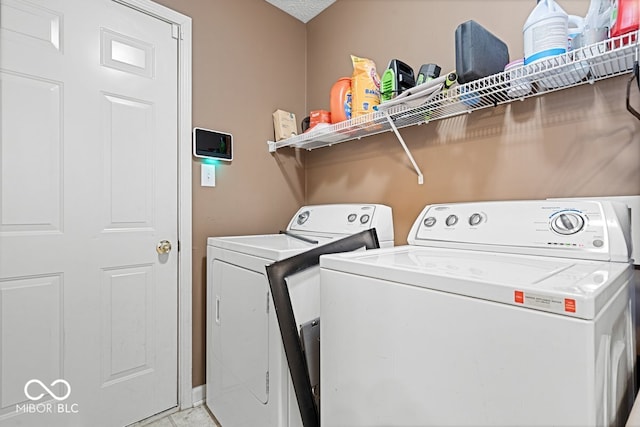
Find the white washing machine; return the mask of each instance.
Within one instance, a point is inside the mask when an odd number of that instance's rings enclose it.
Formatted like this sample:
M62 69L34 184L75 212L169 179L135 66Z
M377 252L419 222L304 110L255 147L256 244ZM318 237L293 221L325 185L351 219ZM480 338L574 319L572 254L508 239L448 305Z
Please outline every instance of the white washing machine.
M391 208L383 205L336 204L308 206L301 208L290 221L285 234L257 235L208 238L207 253L207 333L206 394L207 405L223 427L292 427L303 426L291 381L265 269L267 265L317 247L325 243L375 227L381 248L393 246L393 225ZM293 276L288 284L296 321L299 325L319 316L319 266Z
M412 227L406 246L357 253L321 256L321 425L325 427L350 426L588 426L623 425L634 400L635 346L629 239L629 213L625 206L608 202L551 200L447 204L426 206Z

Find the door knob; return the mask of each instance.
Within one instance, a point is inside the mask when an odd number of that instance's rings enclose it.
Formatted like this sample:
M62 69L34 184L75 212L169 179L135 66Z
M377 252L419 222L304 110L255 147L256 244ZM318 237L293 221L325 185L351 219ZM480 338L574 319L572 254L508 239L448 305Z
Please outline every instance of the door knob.
M166 240L162 240L157 244L156 251L160 254L166 254L170 252L172 248L171 243L170 241Z

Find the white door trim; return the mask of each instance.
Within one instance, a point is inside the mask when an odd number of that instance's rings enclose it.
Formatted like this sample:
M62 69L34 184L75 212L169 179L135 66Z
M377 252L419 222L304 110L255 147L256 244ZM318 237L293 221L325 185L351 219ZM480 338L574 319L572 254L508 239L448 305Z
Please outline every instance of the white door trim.
M178 167L179 180L178 187L178 232L179 248L178 271L178 404L180 409L193 407L192 368L192 175L191 143L192 113L191 107L192 97L192 22L191 18L149 0L112 0L176 25L179 29L178 50L178 103L178 145L177 149L179 162Z

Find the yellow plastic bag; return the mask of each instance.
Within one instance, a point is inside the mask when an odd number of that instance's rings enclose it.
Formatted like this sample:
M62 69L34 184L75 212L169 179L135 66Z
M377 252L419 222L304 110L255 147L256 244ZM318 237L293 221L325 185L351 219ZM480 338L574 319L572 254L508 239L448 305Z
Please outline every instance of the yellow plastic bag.
M351 80L352 90L352 109L351 118L374 112L373 107L380 104L380 79L377 73L375 64L372 60L351 55L353 66L353 72Z

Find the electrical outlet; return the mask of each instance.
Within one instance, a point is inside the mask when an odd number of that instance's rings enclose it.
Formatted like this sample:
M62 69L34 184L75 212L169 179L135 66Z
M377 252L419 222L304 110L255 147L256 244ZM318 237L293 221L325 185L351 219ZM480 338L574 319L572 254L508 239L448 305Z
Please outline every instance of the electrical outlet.
M206 187L215 187L215 165L209 164L201 164L201 186Z

